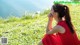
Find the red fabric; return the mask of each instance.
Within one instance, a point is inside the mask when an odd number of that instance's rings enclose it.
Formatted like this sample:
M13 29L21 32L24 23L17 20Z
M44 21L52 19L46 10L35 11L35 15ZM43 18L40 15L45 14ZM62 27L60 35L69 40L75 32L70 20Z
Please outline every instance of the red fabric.
M65 28L65 33L64 34L58 33L56 35L52 34L45 34L42 40L43 45L79 45L80 43L80 42L77 37L76 33L73 34L71 33L69 28L65 21L60 21L60 23L59 21L57 25L59 25Z

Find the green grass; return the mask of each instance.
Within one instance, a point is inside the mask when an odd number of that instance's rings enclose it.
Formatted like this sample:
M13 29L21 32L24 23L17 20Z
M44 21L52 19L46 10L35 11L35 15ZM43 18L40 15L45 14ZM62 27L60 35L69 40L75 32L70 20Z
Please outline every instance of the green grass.
M33 19L31 16L27 17L29 16L24 16L20 18L16 17L11 17L7 19L4 19L0 18L0 37L4 36L7 37L8 37L8 45L37 45L37 44L42 38L45 33L47 22L48 21L47 16L49 12L50 11L45 11L45 12L37 16L36 15ZM70 9L72 21L75 27L78 37L80 38L80 23L79 25L80 19L80 12L79 14L80 10L79 11L80 6L78 5L68 5ZM53 25L54 26L56 22L54 20Z

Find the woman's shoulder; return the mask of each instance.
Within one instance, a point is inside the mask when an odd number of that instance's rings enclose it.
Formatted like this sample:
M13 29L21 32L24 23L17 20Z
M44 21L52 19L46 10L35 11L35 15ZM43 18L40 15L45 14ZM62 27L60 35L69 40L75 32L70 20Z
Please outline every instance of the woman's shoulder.
M55 27L58 31L59 29L59 33L65 33L65 28L60 25L56 25Z

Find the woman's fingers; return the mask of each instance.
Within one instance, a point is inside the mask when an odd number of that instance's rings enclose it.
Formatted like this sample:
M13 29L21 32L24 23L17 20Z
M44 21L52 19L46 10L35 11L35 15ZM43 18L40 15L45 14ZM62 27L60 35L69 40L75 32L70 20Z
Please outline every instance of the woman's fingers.
M47 16L49 17L53 17L53 15L51 13Z
M53 19L53 15L50 13L48 16L49 20L52 21Z

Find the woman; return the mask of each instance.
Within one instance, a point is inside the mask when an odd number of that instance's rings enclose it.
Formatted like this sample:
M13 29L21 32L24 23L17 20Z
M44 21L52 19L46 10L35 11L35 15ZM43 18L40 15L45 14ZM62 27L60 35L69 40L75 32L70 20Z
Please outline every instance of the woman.
M49 19L48 22L46 30L46 33L43 38L39 43L38 45L79 45L80 44L75 31L74 28L73 23L72 25L71 18L69 13L69 9L66 5L58 4L54 4L51 9L51 11L49 15L48 16ZM56 26L52 28L53 17L57 22L57 25ZM56 33L56 34L55 35L55 33Z

